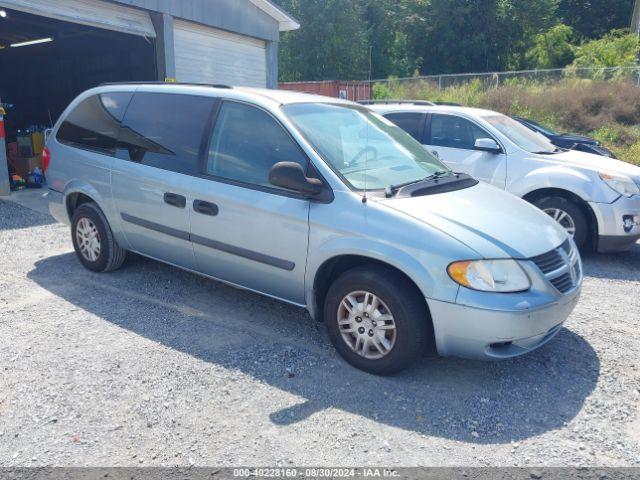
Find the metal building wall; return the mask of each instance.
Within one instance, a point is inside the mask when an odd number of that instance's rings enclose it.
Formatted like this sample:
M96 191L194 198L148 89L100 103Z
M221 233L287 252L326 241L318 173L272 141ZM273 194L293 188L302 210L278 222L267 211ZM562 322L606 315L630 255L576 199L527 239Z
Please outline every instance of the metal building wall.
M146 9L150 11L157 34L157 39L159 79L176 77L173 27L174 17L264 40L266 41L267 78L266 83L268 88L277 88L279 25L277 21L248 0L119 0L115 3Z
M210 26L270 41L279 41L279 26L277 21L251 3L250 0L119 0L114 3L132 6L166 14Z

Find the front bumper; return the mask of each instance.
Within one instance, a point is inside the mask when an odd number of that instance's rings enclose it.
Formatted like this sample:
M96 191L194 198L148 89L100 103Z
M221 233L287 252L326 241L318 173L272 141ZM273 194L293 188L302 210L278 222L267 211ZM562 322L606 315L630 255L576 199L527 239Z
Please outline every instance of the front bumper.
M622 196L614 202L609 204L592 202L589 203L596 217L598 225L598 245L597 250L603 253L628 250L640 239L640 194L630 198Z
M427 299L433 321L437 352L443 356L455 356L474 359L501 359L515 357L531 351L543 345L556 335L578 302L581 290L580 285L568 294L558 297L554 302L532 308L525 302L508 309L491 309Z

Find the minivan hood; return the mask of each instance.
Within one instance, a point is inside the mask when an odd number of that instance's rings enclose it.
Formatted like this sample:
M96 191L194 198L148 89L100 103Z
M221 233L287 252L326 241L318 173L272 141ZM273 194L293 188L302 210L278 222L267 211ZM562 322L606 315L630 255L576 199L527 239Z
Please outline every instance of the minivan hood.
M559 246L568 238L562 227L537 208L515 196L488 184L480 183L473 187L446 193L406 198L374 199L390 208L408 215L448 234L477 252L482 258L530 258L547 252Z

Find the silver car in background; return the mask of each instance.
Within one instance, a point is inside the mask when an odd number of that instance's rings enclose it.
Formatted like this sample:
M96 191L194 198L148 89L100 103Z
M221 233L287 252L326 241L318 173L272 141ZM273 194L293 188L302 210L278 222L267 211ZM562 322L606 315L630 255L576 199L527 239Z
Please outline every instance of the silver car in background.
M494 111L456 106L430 106L401 103L372 104L371 108L403 128L421 143L431 153L456 171L466 173L511 193L535 205L561 224L580 248L590 248L602 253L624 251L633 247L640 238L640 167L615 159L576 150L567 150L556 147L543 135L533 131L511 118Z
M122 266L127 250L306 308L314 318L325 322L335 348L351 365L379 375L396 372L427 353L482 359L510 358L542 346L557 333L579 299L582 279L581 261L574 243L559 225L529 203L466 175L453 173L402 130L379 115L357 104L291 92L169 84L105 85L81 94L62 114L47 145L50 210L57 219L70 224L72 240L80 262L92 271L105 272Z

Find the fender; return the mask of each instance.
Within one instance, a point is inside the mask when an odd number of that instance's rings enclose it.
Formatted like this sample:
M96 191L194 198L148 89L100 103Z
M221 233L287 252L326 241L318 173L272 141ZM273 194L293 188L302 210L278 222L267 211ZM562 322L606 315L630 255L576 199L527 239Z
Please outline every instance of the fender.
M551 165L533 170L522 177L516 179L507 186L508 191L522 198L526 195L534 191L547 188L554 188L568 191L576 195L586 202L610 203L619 197L610 189L605 189L601 183L597 182L595 178L586 172L563 165ZM592 175L596 175L594 171Z
M315 313L314 283L316 274L324 263L334 258L346 255L354 255L373 259L387 264L400 270L415 283L425 298L435 298L445 301L454 302L459 288L446 274L447 265L437 261L425 251L400 250L386 243L361 237L335 237L330 240L309 250L305 280L305 297L308 308L313 317Z
M110 192L101 193L94 185L86 181L79 179L74 179L66 184L63 193L63 200L66 212L69 217L69 224L71 219L68 213L68 204L69 196L75 193L80 193L89 197L97 204L104 214L118 243L123 246L129 245L120 228L120 221L111 199L109 198ZM104 186L110 189L110 186Z
M65 207L67 207L69 198L72 194L80 193L86 195L94 200L105 214L106 216L107 203L99 192L91 183L78 179L74 179L66 184L63 193Z

